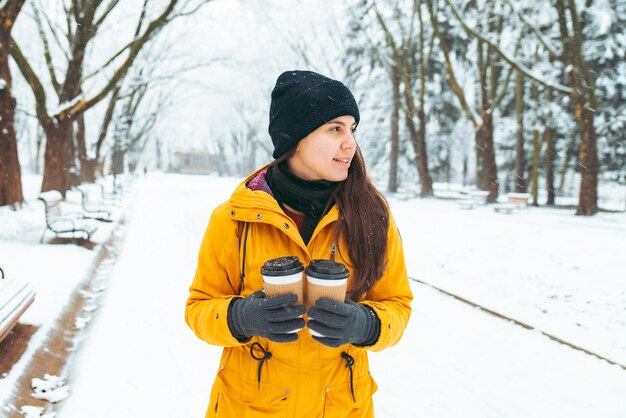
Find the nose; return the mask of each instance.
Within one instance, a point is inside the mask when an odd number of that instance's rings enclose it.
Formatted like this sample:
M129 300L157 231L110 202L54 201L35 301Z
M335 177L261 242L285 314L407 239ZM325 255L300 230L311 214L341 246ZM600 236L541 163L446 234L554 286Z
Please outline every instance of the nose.
M350 132L345 135L341 145L341 149L344 150L348 150L355 149L356 145L356 141L352 132Z

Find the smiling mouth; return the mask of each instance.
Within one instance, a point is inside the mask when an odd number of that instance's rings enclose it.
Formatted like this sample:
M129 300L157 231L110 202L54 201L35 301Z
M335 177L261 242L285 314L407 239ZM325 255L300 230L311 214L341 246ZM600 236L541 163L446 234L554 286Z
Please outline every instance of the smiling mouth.
M334 158L333 159L333 160L338 162L345 163L349 163L349 159L345 158L346 159Z

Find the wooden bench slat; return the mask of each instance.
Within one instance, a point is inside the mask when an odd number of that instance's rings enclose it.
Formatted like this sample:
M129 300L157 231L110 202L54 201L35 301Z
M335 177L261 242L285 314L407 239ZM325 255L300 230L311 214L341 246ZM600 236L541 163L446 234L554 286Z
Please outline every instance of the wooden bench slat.
M1 286L0 291L0 342L7 336L18 321L21 316L33 302L35 297L35 290L31 285L25 282L4 279L0 281Z

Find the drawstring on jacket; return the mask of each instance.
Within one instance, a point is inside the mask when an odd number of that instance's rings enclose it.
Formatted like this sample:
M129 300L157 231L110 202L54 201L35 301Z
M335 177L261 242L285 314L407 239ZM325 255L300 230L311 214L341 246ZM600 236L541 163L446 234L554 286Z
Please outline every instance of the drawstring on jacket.
M272 353L268 351L258 342L253 342L250 348L250 355L257 361L259 361L258 371L257 375L258 381L258 390L260 390L261 377L261 373L264 362L272 358ZM257 346L263 354L263 357L257 357L254 350Z
M341 352L341 356L346 362L346 368L348 368L350 373L350 388L354 403L356 403L356 400L354 392L353 379L353 372L352 367L354 364L354 359L351 355L346 352Z

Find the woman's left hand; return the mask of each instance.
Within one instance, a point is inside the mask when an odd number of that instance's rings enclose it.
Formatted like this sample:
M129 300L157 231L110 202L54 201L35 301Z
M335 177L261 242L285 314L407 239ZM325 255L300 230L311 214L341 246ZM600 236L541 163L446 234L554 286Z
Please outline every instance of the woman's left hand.
M336 347L347 344L366 345L372 345L378 338L380 327L379 320L373 310L364 305L358 304L348 298L344 303L327 298L321 298L308 311L309 320L307 326L313 331L322 336L313 335L313 339L327 346Z

